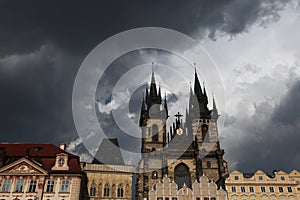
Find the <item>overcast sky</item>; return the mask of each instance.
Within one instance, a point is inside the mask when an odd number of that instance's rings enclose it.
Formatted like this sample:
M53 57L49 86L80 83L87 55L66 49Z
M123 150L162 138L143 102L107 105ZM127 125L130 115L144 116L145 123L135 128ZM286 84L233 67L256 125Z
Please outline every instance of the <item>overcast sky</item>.
M225 158L229 164L230 170L236 169L246 172L253 172L260 169L270 172L276 169L289 171L294 168L299 168L300 162L300 105L300 61L300 26L299 1L264 0L192 1L85 1L20 1L9 0L0 2L0 103L1 107L0 124L0 142L44 142L58 144L62 142L69 144L69 150L81 154L83 158L88 159L88 154L81 143L74 124L72 114L72 90L77 72L81 64L90 51L107 38L125 30L141 27L164 27L184 33L199 41L216 65L224 84L226 97L226 109L220 109L222 116L227 118L220 134L221 145L225 150ZM148 62L145 54L139 52L135 57L141 56L139 63ZM131 63L125 58L120 58L118 63ZM130 102L133 103L142 92L138 92ZM169 94L170 102L177 101ZM164 79L163 74L159 74L158 79ZM168 63L175 63L173 59ZM150 76L145 82L150 81ZM159 59L159 53L155 55Z

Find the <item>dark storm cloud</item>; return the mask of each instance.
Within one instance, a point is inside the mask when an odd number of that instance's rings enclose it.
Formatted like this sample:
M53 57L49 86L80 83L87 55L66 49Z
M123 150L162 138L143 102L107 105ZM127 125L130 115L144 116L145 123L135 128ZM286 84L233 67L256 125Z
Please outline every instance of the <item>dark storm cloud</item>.
M26 52L34 50L44 44L46 41L58 44L73 52L87 53L95 46L106 38L125 30L138 27L151 26L165 27L191 34L195 31L199 31L204 33L208 32L211 38L215 38L217 31L230 35L234 35L248 30L249 27L255 23L265 24L266 22L277 20L279 17L278 13L288 1L256 0L232 0L222 1L216 0L204 1L175 1L171 0L143 1L82 1L21 1L11 0L11 1L0 1L0 55L18 52Z
M1 116L0 114L1 128L0 141L15 142L52 142L58 144L63 141L73 139L76 133L74 129L71 110L71 104L72 86L78 59L73 57L49 44L46 44L36 51L29 54L6 56L0 60L0 94Z
M254 172L258 169L262 169L271 172L274 170L291 170L300 165L300 154L299 150L300 132L300 109L299 105L300 99L300 83L298 80L294 85L281 100L279 104L274 107L266 101L255 106L255 114L247 118L231 120L231 126L236 127L240 131L235 133L237 134L241 134L243 138L241 139L236 135L234 142L238 142L238 146L231 143L232 148L228 147L227 155L230 154L232 164L236 161L235 168L245 172Z

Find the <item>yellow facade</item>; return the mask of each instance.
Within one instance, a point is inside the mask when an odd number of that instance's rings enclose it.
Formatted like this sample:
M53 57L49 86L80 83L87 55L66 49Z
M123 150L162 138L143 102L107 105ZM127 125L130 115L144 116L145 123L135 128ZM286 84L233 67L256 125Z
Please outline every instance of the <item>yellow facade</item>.
M85 182L86 192L83 196L82 199L96 200L101 199L112 199L116 200L120 199L132 199L132 180L133 176L134 168L133 166L118 165L91 164L83 164L83 170L86 174L86 178Z
M231 172L229 176L226 180L226 189L228 193L228 198L231 200L294 200L299 199L298 191L299 186L295 180L291 175L283 171L276 172L271 176L267 174L260 170L257 171L253 174L245 174L236 170ZM298 170L294 176L300 177Z

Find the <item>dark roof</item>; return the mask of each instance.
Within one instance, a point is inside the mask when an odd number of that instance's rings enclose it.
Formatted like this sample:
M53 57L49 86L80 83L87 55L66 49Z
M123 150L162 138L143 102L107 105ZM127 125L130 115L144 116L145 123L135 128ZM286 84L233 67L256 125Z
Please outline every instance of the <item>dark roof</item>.
M95 164L103 164L120 165L124 165L124 162L121 153L118 141L117 139L110 139L104 138L102 141L101 145L100 145L98 150L92 163Z
M51 173L81 173L80 161L79 157L64 150L52 144L45 144L37 143L39 144L25 143L0 143L0 167L1 167L21 158L26 157L31 160L37 161L42 164L42 167L46 170ZM64 153L68 155L69 164L69 170L64 170L54 171L50 169L55 165L56 158L56 154ZM5 158L2 156L5 155Z

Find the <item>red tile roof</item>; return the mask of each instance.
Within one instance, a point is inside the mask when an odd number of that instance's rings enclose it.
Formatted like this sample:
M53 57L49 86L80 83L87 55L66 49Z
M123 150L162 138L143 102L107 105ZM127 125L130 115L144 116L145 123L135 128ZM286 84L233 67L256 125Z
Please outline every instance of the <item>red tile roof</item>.
M11 158L14 157L17 159L27 156L29 159L38 161L39 159L44 169L45 169L50 173L81 173L80 163L79 156L70 153L52 144L35 144L29 143L31 144L25 143L0 143L0 155L2 155L4 150L6 153L6 158L3 164L2 158L0 158L0 167L9 163ZM69 170L58 170L54 171L50 169L55 165L56 157L58 153L64 153L68 155L69 164Z

